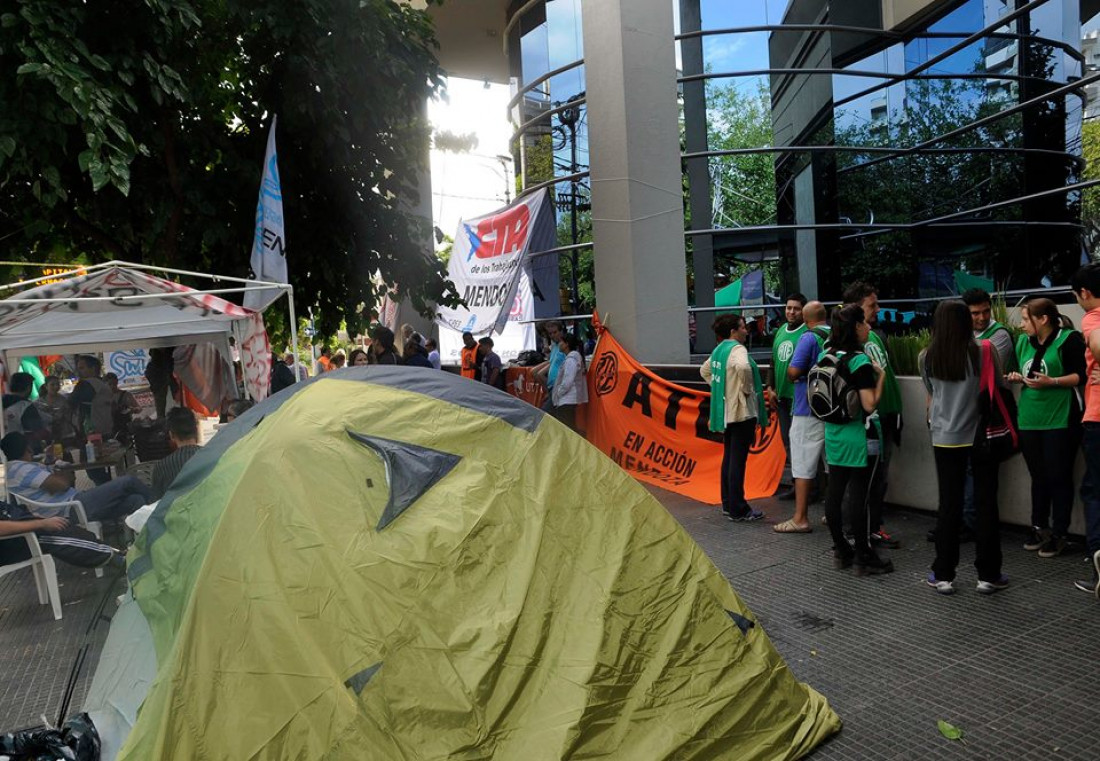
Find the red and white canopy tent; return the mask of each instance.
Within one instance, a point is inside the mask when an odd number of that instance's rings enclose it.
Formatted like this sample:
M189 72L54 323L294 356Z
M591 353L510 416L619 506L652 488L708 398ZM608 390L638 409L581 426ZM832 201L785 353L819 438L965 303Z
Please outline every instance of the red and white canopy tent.
M9 368L18 357L35 354L63 354L101 352L137 347L151 348L212 343L228 358L230 336L234 337L240 352L247 394L258 400L267 396L271 365L271 350L261 314L222 299L223 294L276 289L288 297L292 345L298 347L292 285L280 284L116 261L74 269L68 276L51 276L0 286L0 292L17 291L11 296L0 300L0 356ZM216 287L199 291L148 273L153 272L188 276L213 282ZM27 289L46 280L53 281Z

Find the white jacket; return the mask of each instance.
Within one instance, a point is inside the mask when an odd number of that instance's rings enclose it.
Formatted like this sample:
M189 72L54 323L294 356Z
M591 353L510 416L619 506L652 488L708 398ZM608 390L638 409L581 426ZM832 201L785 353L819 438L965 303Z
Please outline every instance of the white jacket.
M583 357L576 351L571 351L565 358L559 371L552 389L552 402L554 406L577 405L587 403L588 399L587 384Z

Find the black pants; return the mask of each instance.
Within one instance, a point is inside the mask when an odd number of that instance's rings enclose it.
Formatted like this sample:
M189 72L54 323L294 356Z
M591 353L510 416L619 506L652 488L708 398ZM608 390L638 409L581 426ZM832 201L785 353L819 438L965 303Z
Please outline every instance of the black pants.
M869 540L868 491L875 471L878 467L878 457L869 457L865 467L850 467L830 465L825 509L828 525L834 544L834 549L838 557L851 557L853 551L844 535L843 510L846 492L848 494L849 518L856 554L859 558L872 555Z
M569 404L553 407L553 416L572 430L577 431L576 424L576 405Z
M110 546L100 543L93 534L78 526L71 526L58 532L35 532L39 544L42 551L70 564L81 567L97 567L106 564L115 554L115 550ZM21 562L31 558L30 550L24 538L0 538L0 564Z
M781 436L786 454L786 466L789 467L790 463L790 431L792 420L792 414L793 400L789 399L777 399L777 414Z
M1090 557L1100 549L1100 423L1085 422L1083 426L1083 451L1085 456L1086 472L1080 491L1085 513L1087 538L1087 551Z
M721 470L721 491L723 511L729 516L743 516L752 510L744 496L744 480L748 454L755 438L756 418L751 418L744 421L727 424L723 436L724 449Z
M882 439L880 443L880 462L874 473L872 482L869 487L869 518L872 531L877 531L884 525L883 512L888 485L888 471L893 448L896 444L900 429L900 416L896 414L882 414L880 418L882 429Z
M937 581L954 581L959 560L959 532L962 524L968 465L973 474L974 493L976 554L975 566L980 580L995 581L1001 577L1002 556L999 533L999 516L997 492L999 465L971 446L963 447L933 447L938 484L938 510L936 532L936 556L931 568Z
M1041 529L1052 528L1054 535L1064 537L1068 533L1074 498L1073 471L1081 437L1080 427L1050 430L1020 430L1021 449L1031 477L1032 525ZM1053 526L1050 525L1053 507Z

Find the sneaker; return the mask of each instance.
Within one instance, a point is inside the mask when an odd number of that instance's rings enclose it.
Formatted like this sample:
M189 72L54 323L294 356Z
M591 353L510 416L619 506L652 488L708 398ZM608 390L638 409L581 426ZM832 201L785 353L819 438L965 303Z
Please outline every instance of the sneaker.
M873 575L880 575L890 573L894 571L894 567L892 561L888 560L884 560L875 555L864 558L857 558L855 562L855 567L854 571L856 576Z
M1046 537L1047 531L1038 527L1032 527L1028 533L1023 548L1028 551L1035 551L1040 549L1046 541Z
M938 593L944 595L951 595L955 592L953 581L945 581L937 580L934 573L930 573L927 578L926 582L928 586L932 587Z
M751 509L747 512L736 516L732 515L729 516L731 521L738 522L749 522L758 521L764 518L765 514L761 511Z
M1063 537L1051 535L1038 551L1038 556L1042 558L1051 558L1056 557L1061 554L1065 549L1068 541Z
M870 541L872 545L892 549L896 549L900 548L900 541L892 537L884 528L880 528L879 530L870 534Z
M990 595L1000 590L1007 588L1009 584L1009 580L1007 576L1002 574L996 581L988 581L978 580L976 589L979 594Z
M1093 569L1092 578L1075 581L1074 586L1078 589L1087 593L1090 593L1100 599L1100 551L1096 551L1091 558L1086 559L1091 562Z

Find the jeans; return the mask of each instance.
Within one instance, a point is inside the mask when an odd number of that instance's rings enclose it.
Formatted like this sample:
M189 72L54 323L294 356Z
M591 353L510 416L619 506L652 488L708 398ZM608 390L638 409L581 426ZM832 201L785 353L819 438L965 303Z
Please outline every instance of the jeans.
M721 470L721 492L723 511L728 515L736 517L745 515L752 510L744 496L744 481L747 460L756 432L756 418L751 418L744 421L727 424L723 436L723 456Z
M857 468L831 465L829 471L828 487L825 505L825 512L837 557L851 557L852 551L844 535L843 522L844 493L848 492L849 517L857 557L867 557L873 554L869 544L868 491L876 470L880 467L878 457L868 457L867 466Z
M888 485L888 473L889 465L900 427L900 416L896 414L885 414L880 417L882 428L882 439L880 443L879 467L875 469L868 491L868 503L869 519L872 531L878 531L883 525L883 511Z
M89 521L98 521L121 518L129 515L142 506L154 502L153 497L148 487L133 476L123 476L91 489L78 493L76 497L83 505Z
M1021 449L1031 477L1032 526L1042 529L1048 528L1053 506L1052 534L1064 538L1068 533L1074 497L1073 471L1081 434L1080 428L1064 428L1052 430L1023 430L1019 432Z
M966 477L964 491L964 498L962 512L964 525L972 530L976 527L976 515L977 513L974 501L974 483L972 470L968 466Z
M976 452L972 446L960 447L933 447L937 475L939 499L936 532L936 556L931 567L937 581L954 581L959 560L959 533L963 519L963 505L968 468L972 470L974 488L976 555L975 565L980 581L997 581L1001 575L1002 557L999 533L999 515L997 499L998 463Z
M1086 467L1085 476L1080 489L1085 514L1087 551L1091 555L1100 550L1100 423L1087 422L1083 423L1083 450Z

